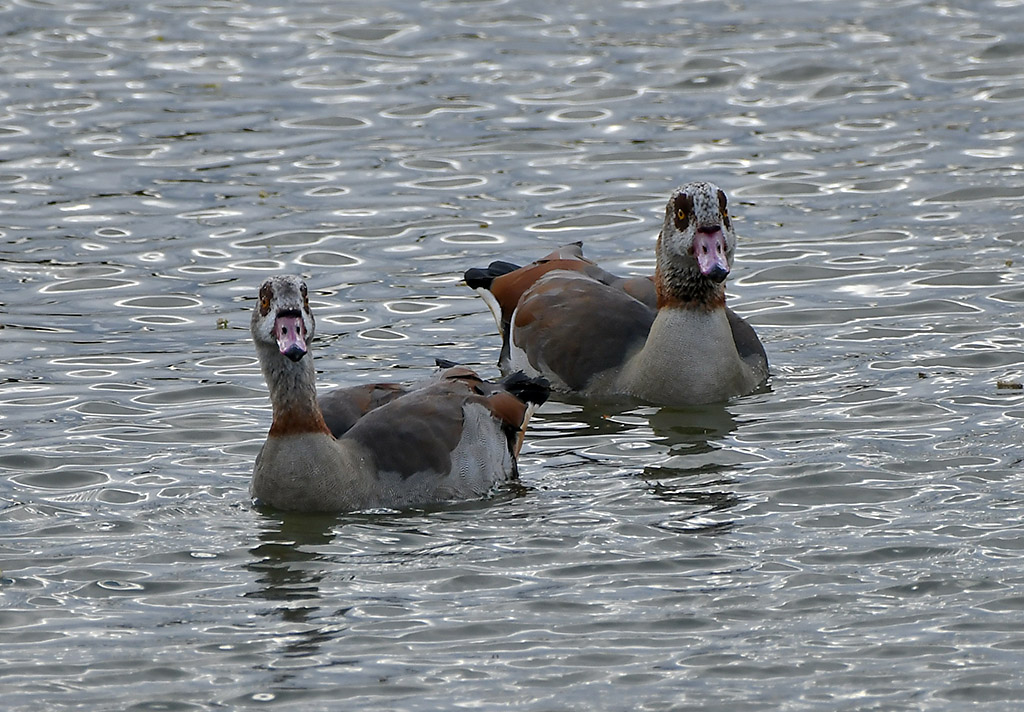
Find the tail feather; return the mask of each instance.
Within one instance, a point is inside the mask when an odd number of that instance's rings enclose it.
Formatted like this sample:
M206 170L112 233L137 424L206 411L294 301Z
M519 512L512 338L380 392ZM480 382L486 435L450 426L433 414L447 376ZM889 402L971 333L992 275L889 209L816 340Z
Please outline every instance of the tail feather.
M543 404L549 396L551 390L549 381L545 378L537 376L529 376L522 371L517 371L502 379L501 383L504 388L525 403L532 404L536 406Z
M490 263L487 268L471 268L465 272L464 278L468 286L473 289L489 289L490 286L494 279L519 269L519 266L509 262L501 261L495 261Z
M501 384L505 389L526 404L526 411L519 427L510 440L514 457L518 457L524 442L527 427L536 409L547 400L551 390L548 380L542 377L532 377L527 375L522 371L517 371L502 379Z
M522 371L517 371L496 382L486 381L467 367L462 367L466 374L486 385L485 392L491 392L498 387L510 393L526 404L537 406L542 404L548 399L551 390L549 381L541 376L530 376ZM459 363L439 357L435 359L435 365L440 369L445 370L460 367Z

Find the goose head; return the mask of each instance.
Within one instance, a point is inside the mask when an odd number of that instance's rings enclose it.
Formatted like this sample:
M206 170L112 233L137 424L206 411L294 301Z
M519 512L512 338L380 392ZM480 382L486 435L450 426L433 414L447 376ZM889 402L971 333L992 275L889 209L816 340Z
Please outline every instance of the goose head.
M300 278L288 275L271 277L264 281L260 288L257 302L253 309L251 321L251 332L254 342L263 349L275 349L282 355L294 362L300 361L309 351L309 345L315 333L315 321L309 306L307 286Z
M692 182L675 189L667 202L664 222L658 240L657 255L659 290L659 303L664 296L666 302L706 301L724 297L724 282L730 272L735 249L736 238L728 211L728 200L724 191L714 184L706 182Z

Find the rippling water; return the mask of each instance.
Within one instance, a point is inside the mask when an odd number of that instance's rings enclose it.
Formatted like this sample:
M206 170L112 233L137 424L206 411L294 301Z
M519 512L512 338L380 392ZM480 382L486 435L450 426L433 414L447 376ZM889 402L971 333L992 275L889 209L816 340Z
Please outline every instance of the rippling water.
M123 3L3 0L0 238L0 664L6 709L456 709L822 710L1012 708L1024 695L1024 449L1024 255L1021 117L1024 95L1024 8L1019 0L957 2L570 2L446 0L317 3L212 0ZM247 478L270 419L247 329L249 301L266 274L288 270L308 277L321 329L317 358L324 385L425 376L437 356L494 369L498 343L487 309L460 281L461 271L496 258L530 260L554 245L582 238L589 255L617 271L649 272L660 212L673 185L710 178L731 193L740 241L730 300L758 329L774 366L771 389L718 407L615 411L554 402L541 409L524 452L522 488L476 503L424 513L330 517L278 516L251 507Z

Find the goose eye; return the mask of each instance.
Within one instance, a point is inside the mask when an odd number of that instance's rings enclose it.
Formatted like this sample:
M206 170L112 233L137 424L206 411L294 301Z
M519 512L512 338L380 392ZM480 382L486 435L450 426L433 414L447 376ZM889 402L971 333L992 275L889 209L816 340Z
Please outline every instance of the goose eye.
M303 283L300 289L303 301L303 305L305 310L309 311L309 306L308 293L307 286Z
M685 230L688 226L690 220L689 216L692 205L688 196L684 194L676 198L675 205L674 222L677 229L681 231Z

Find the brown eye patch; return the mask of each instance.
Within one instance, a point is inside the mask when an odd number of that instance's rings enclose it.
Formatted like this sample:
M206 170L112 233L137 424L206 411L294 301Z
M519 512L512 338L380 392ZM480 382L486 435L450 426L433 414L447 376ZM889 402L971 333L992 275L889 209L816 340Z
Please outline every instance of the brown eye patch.
M718 190L718 199L720 211L724 225L727 229L731 229L731 222L727 207L727 197L723 190Z
M261 288L259 293L260 303L260 311L261 315L265 316L269 313L272 299L272 287L268 284L264 284Z
M303 282L300 288L304 307L308 312L309 306L307 285Z
M693 209L693 202L691 197L684 193L676 197L673 204L674 216L674 222L677 229L681 231L687 229L690 221L690 215Z

